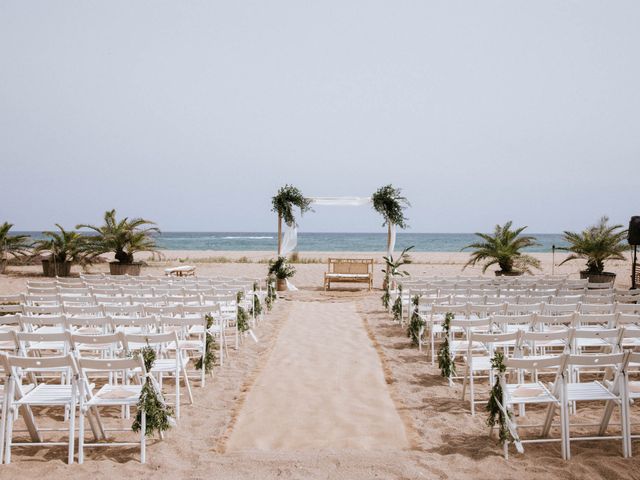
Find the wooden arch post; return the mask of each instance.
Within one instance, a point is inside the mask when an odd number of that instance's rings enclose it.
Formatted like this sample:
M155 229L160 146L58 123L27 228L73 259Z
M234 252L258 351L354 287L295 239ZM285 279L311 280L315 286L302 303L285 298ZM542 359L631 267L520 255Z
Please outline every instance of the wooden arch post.
M278 214L278 235L277 252L278 258L281 254L282 244L282 218L281 214Z
M388 227L387 246L387 253L389 256L390 252L391 238L391 224L392 223L388 222Z

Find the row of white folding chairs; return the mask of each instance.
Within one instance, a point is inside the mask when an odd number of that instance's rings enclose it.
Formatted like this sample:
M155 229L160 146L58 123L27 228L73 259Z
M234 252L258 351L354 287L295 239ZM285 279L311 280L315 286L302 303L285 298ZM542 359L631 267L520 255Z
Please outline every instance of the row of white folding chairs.
M434 280L424 279L419 279L403 277L396 279L397 283L405 285L433 285L437 287L482 288L490 287L507 288L533 288L537 287L546 288L566 288L570 289L591 288L595 289L602 288L609 288L613 285L609 283L600 284L590 283L586 280L569 279L557 280L543 279L539 277L523 277L519 279L513 279L480 277L476 279L460 280L455 278Z
M38 305L53 304L106 304L110 303L123 304L131 304L138 303L147 304L170 303L201 303L206 299L224 298L231 297L236 298L239 292L235 290L213 290L200 292L174 292L169 294L141 292L137 294L129 294L109 292L93 293L86 295L79 294L71 295L49 294L38 294L32 293L4 297L11 300L4 303L9 305L14 304ZM242 292L242 298L247 299L257 296L262 302L266 296L263 292Z
M69 422L67 443L68 447L68 463L73 463L74 457L76 409L79 409L78 462L83 463L85 446L109 446L102 423L103 417L95 415L96 408L120 406L127 409L137 406L141 394L142 384L147 374L141 355L131 358L130 353L146 345L156 349L159 356L154 362L149 374L159 376L152 384L164 402L161 384L164 376L173 376L175 381L174 410L176 418L180 417L181 392L180 387L181 381L185 384L189 403L194 403L176 332L158 334L126 335L119 333L97 336L76 335L66 332L57 334L0 333L0 339L6 342L13 335L17 343L14 355L0 354L0 363L5 373L5 383L0 431L0 459L7 463L11 462L11 451L14 446L60 445L60 442L45 442L34 420L33 411L29 408L23 416L33 442L14 442L13 437L13 426L19 407L65 407L64 419ZM119 442L111 444L119 446L141 445L141 462L145 463L145 412L141 412L141 430L139 442ZM87 413L96 439L96 443L84 444L84 420ZM30 356L25 342L33 349L33 343L41 345L48 353L55 352L56 356ZM93 379L96 374L108 374L108 382L95 392ZM37 382L37 373L47 377L48 382ZM36 379L36 384L23 385L23 379ZM58 372L59 384L51 384L51 378ZM133 374L139 379L136 386L129 383ZM174 352L173 359L166 354ZM117 385L119 371L121 384Z
M552 312L545 311L539 312L521 312L513 313L502 311L483 311L478 307L473 313L468 306L461 305L451 308L435 307L429 315L423 318L423 323L418 336L418 346L421 351L424 337L428 337L428 344L432 365L435 361L436 346L444 331L443 322L447 314L453 314L453 332L466 334L468 330L455 327L456 322L476 322L477 328L485 329L488 324L491 331L511 332L520 330L531 331L543 331L561 328L597 328L601 329L612 328L640 328L640 308L628 313L580 313L568 311L564 312L560 311ZM458 350L464 346L464 339L453 346L452 350Z
M417 302L413 301L406 307L406 318L410 317L415 311L424 318L432 313L453 312L460 316L486 316L490 314L508 314L512 315L533 313L537 313L550 315L568 313L640 313L640 304L604 303L547 303L536 298L534 303L520 303L523 301L535 299L515 299L516 302L476 303L477 299L467 299L418 297ZM400 321L404 321L405 316L404 311Z
M612 289L604 289L592 290L582 289L576 290L548 288L445 288L418 288L415 286L406 286L402 288L405 294L424 292L426 294L439 296L448 295L495 296L505 296L530 295L566 297L567 296L614 296L636 297L640 300L640 294L619 293Z
M494 381L491 362L496 350L501 350L503 354L519 357L531 357L565 353L576 354L611 353L621 352L625 349L633 349L640 346L640 329L636 323L633 328L618 327L614 328L579 328L563 326L549 330L528 330L524 329L492 331L493 325L486 321L463 321L453 322L456 327L466 332L466 338L456 341L454 335L450 334L449 342L455 349L450 350L451 360L455 361L456 357L461 356L464 362L462 397L463 401L468 387L471 414L475 415L475 405L482 402L475 399L475 381L479 378L489 378L491 385ZM577 380L581 373L595 373L577 369L571 373ZM451 385L455 377L452 374L449 378ZM526 372L526 374L536 376L536 372ZM524 414L524 407L519 413Z
M89 309L121 307L141 308L148 307L168 308L182 305L187 306L200 306L204 307L218 304L226 308L240 306L252 312L254 319L257 315L253 308L254 295L252 294L243 297L238 304L236 293L229 294L177 296L168 295L155 297L115 296L97 296L64 297L40 295L26 296L24 305L15 301L5 305L0 304L0 314L9 313L44 314L48 311L52 313L63 313L74 310L80 311L83 307ZM262 305L265 300L264 295L255 294ZM263 313L259 313L258 320L262 317Z
M141 334L152 334L172 332L178 333L182 345L187 350L201 352L206 349L205 339L205 333L212 335L219 343L219 361L222 366L228 353L229 336L238 348L239 334L235 321L227 319L219 315L211 316L207 313L201 312L193 312L178 316L157 314L137 317L109 316L71 316L67 315L40 317L35 317L20 315L13 315L0 317L0 332L9 332L33 334L59 334L63 332L69 332L87 336L94 335L114 334L118 332ZM8 345L0 344L0 349L12 346L10 341ZM204 384L204 373L201 380ZM192 337L197 337L195 343Z
M505 372L492 372L498 375L503 396L498 406L502 411L509 432L503 441L504 455L508 459L508 447L511 442L521 454L524 450L523 444L551 441L561 441L562 458L570 459L570 445L572 440L593 440L616 439L621 441L623 457L632 455L632 439L640 437L631 430L631 407L640 397L640 381L631 381L630 376L640 363L640 354L629 351L615 351L611 353L581 354L564 353L557 356L529 356L522 358L508 355L515 349L506 348ZM604 401L604 410L601 422L597 423L598 433L592 436L572 437L570 417L578 414L577 403ZM516 419L516 409L524 417L524 405L543 405L548 407L544 422L539 425L519 425ZM495 346L489 355L501 348L501 343L513 341L511 337L524 334L479 334L472 334L471 340ZM620 408L621 433L606 436L615 406ZM560 408L560 438L550 438L555 411ZM519 436L522 429L538 427L542 430L535 438L523 439ZM585 378L574 373L585 369L600 372L602 378L596 379L591 376ZM551 383L541 382L538 377L544 372L550 372L554 379ZM506 373L513 371L516 382L508 382ZM583 429L589 424L581 422L579 426ZM481 367L492 371L490 364ZM526 374L537 373L526 380ZM563 332L549 335L561 336ZM632 332L635 337L639 332ZM586 331L585 336L592 332Z
M196 285L190 286L142 286L138 285L132 286L121 286L117 285L101 286L59 287L60 286L42 287L35 287L31 286L27 287L27 294L46 295L54 295L56 294L65 296L98 294L103 295L150 295L211 293L231 291L235 292L242 291L246 293L253 291L253 286L249 284L221 284L214 286L200 286ZM261 291L258 287L255 291Z
M105 324L113 321L117 325L150 325L154 326L154 317L172 318L178 322L180 318L203 317L210 315L215 323L216 327L221 329L220 336L229 335L233 337L234 348L238 349L243 338L238 330L237 319L237 304L234 298L227 302L215 302L205 305L188 305L184 304L166 305L100 305L78 306L22 306L21 312L16 314L0 316L0 327L14 325L21 322L36 325L62 325L71 320L75 324L98 322L105 318ZM249 327L254 328L262 318L254 313L249 319ZM226 346L226 336L224 340Z

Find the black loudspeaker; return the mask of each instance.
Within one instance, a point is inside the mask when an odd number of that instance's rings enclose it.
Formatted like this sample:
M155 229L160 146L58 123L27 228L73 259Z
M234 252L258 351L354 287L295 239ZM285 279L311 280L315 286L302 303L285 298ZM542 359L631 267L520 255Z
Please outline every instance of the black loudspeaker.
M628 235L628 243L631 245L640 245L640 216L632 216L629 224Z

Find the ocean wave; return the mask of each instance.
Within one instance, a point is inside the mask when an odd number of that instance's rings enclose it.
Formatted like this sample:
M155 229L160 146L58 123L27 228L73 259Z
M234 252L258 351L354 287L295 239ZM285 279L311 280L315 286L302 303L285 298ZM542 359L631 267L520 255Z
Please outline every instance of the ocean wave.
M225 239L248 239L253 240L270 239L274 239L274 237L272 236L226 236L220 238Z

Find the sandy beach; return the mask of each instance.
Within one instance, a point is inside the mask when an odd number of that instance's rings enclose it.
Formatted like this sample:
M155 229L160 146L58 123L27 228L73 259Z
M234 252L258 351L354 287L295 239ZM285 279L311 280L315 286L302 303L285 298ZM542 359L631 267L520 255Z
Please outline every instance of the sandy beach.
M286 293L256 330L259 342L245 341L240 351L232 351L227 366L216 369L214 380L194 389L195 404L184 406L178 426L167 433L165 441L151 440L147 449L148 464L139 464L136 449L104 449L89 452L85 465L65 465L65 449L15 449L12 465L0 468L0 478L130 478L321 479L420 478L446 479L639 478L640 456L622 459L619 442L579 442L572 446L572 461L561 460L559 443L527 446L524 455L513 454L506 462L497 441L489 438L483 410L473 417L468 413L468 402L460 399L461 385L450 388L424 354L411 347L404 331L380 306L381 265L376 265L375 291L369 292L352 287L324 293L321 286L327 256L382 258L380 254L311 252L300 255L304 262L296 265L298 272L293 281L301 290ZM167 265L194 264L200 276L229 275L264 277L270 252L175 252L164 252L165 261L150 260L143 273L159 275ZM467 253L417 253L407 270L416 275L477 275L478 268L462 269ZM23 292L27 280L38 278L39 266L9 267L7 274L0 276L0 294ZM617 262L609 268L618 274L617 286L628 286L629 263ZM582 265L578 262L555 268L555 272L577 276ZM543 262L543 273L551 273L551 254L536 254ZM91 271L106 271L107 264L94 266Z

